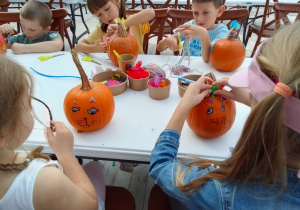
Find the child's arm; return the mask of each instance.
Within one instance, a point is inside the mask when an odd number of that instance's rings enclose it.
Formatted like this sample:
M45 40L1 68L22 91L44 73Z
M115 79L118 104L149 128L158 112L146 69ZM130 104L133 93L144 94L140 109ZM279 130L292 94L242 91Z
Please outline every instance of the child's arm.
M210 41L208 31L203 27L190 24L186 24L178 27L177 32L179 32L185 36L186 37L196 38L200 38L201 40L201 49L202 59L206 62L208 62L210 57L211 42Z
M211 83L213 82L211 78L201 75L201 77L194 83L190 84L181 100L173 114L167 126L166 125L166 129L172 129L176 130L180 133L181 132L186 118L191 108L200 103L203 99L203 98L207 96L212 92L211 85L205 84L205 80Z
M102 42L101 40L97 40L94 44L90 44L86 39L82 39L75 47L77 52L88 53L101 53L106 52L106 43Z
M127 19L125 21L125 26L128 28L132 26L140 24L145 23L151 20L155 17L155 13L153 9L145 9L131 16Z
M50 41L46 41L32 44L25 44L13 43L10 47L12 51L16 54L33 53L39 53L52 52L61 51L63 47L63 42L62 40L57 38Z
M10 34L8 33L13 34L14 33L14 29L13 28L10 24L6 23L7 24L0 25L0 34Z
M156 48L157 51L161 52L168 48L172 51L178 51L179 49L179 47L177 41L177 35L174 35L174 34L164 39L159 41Z
M53 131L48 127L46 131L46 136L50 147L57 157L59 162L63 168L63 173L54 167L44 167L39 173L35 181L33 197L33 202L35 209L70 209L74 210L81 209L87 209L96 210L98 206L98 201L97 194L91 182L76 158L73 153L73 147L74 141L72 133L68 129L62 122L50 122L56 129ZM56 132L55 137L52 132Z

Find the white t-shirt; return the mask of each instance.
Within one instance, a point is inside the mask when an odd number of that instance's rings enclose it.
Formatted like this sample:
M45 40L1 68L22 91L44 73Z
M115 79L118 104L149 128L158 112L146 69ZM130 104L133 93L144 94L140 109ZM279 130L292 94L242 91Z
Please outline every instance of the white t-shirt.
M27 168L20 172L18 176L15 179L6 193L0 201L0 210L34 210L33 201L33 193L34 185L37 175L42 168L49 165L53 165L57 166L59 170L63 171L62 166L56 161L51 160L48 162L42 159L35 159L30 162ZM98 210L104 210L104 203L99 197L98 200L99 205Z

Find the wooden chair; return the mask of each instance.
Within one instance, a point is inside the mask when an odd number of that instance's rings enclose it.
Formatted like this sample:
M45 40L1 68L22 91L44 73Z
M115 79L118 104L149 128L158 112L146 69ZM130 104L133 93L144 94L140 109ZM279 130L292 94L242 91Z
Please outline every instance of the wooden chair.
M118 209L127 210L135 210L135 200L131 192L126 189L122 187L112 186L106 186L106 190L105 207L106 210L120 210Z
M172 208L168 195L164 193L164 192L159 186L155 184L151 190L149 197L148 204L148 210L172 210Z
M8 10L8 8L10 4L9 0L0 0L0 12L7 12ZM4 24L4 22L0 21L0 25Z
M291 22L289 18L287 16L288 14L293 13L297 14L295 21L299 21L300 19L300 3L291 4L287 3L276 3L273 5L273 9L275 12L275 20L276 30L279 30L283 25L287 25L291 24ZM282 20L283 24L281 24L281 22Z
M243 8L235 8L237 9L233 9L225 10L221 16L217 18L216 22L221 22L226 21L226 26L227 24L228 29L230 29L230 25L233 20L237 20L237 22L241 25L244 19L248 17L249 16L249 12L247 9ZM168 9L167 17L172 19L172 26L171 24L172 31L178 27L178 26L183 24L192 19L193 19L193 14L192 10ZM175 56L179 52L174 52Z
M68 14L66 10L64 9L55 9L53 10L52 11L52 17L53 21L51 26L51 30L55 29L53 28L58 28L58 31L62 38L65 36L65 19L64 19ZM0 12L0 20L4 22L4 23L8 23L13 22L20 23L20 12ZM64 39L63 40L64 42Z
M64 36L62 36L62 38L63 40L65 36L67 40L71 50L75 44L76 43L72 43L69 35L67 30L69 27L72 32L74 37L75 31L75 27L74 29L73 23L71 19L68 18L64 20ZM52 23L51 30L55 31L59 31L59 27L54 23ZM50 9L53 9L52 4L53 6L54 0L50 0L47 4ZM60 8L63 8L63 1L61 0L59 0ZM68 13L67 14L68 16Z
M251 57L254 55L257 48L260 43L262 38L268 38L274 35L275 27L275 19L273 19L267 22L267 16L269 13L269 4L270 0L266 0L263 16L261 23L258 23L256 20L255 24L253 21L249 26L248 24L248 30L245 42L245 46L246 46L248 42L250 37L251 37L252 33L254 33L257 35L257 39L252 52Z

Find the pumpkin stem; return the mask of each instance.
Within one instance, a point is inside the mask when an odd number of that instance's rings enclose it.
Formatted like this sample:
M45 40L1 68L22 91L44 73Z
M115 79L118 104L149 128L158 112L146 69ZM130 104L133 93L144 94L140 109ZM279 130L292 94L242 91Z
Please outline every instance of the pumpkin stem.
M93 88L90 84L86 74L79 60L77 52L74 47L71 51L72 57L75 64L80 74L82 82L82 85L81 90L89 90Z
M216 81L216 78L213 72L211 72L204 75L209 77L214 81Z
M118 36L121 37L126 37L127 35L127 33L125 27L122 23L118 22Z

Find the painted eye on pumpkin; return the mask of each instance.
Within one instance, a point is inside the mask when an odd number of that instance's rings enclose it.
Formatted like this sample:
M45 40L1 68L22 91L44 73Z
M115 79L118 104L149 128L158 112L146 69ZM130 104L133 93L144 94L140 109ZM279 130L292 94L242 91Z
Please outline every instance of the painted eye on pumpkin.
M80 111L80 108L74 107L72 107L72 112L75 112Z
M97 113L99 111L95 108L93 108L91 109L86 111L91 115L93 115Z
M225 106L222 106L221 108L224 113L225 111Z
M213 113L213 108L208 108L207 110L207 114L209 114Z

